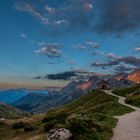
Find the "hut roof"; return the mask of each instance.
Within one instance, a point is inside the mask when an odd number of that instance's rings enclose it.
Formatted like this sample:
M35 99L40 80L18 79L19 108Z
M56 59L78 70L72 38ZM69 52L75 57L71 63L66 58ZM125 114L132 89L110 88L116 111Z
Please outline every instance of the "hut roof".
M110 83L105 80L101 80L101 81L96 84L106 83L108 84Z

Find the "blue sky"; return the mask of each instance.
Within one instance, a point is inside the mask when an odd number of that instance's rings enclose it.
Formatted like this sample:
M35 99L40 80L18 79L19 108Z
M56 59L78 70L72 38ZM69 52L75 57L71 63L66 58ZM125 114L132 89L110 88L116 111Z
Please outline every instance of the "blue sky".
M42 75L61 73L61 72L78 70L91 71L101 73L116 73L125 71L127 72L140 67L140 40L139 42L140 34L140 10L139 12L140 2L136 0L93 0L39 0L0 0L0 7L1 10L0 15L1 19L0 24L0 83L10 84L11 83L15 85L24 86L61 86L65 84L65 81L54 81L50 79L41 79L35 80L34 77Z

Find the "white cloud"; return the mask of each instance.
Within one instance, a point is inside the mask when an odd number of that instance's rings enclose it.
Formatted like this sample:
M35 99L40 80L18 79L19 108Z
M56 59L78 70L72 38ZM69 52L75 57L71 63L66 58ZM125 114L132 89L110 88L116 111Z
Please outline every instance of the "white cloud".
M27 35L25 33L21 33L20 36L23 38L27 38Z
M136 48L135 49L136 52L140 52L140 47Z
M89 42L84 42L86 43L76 45L76 48L78 48L82 50L84 50L88 48L100 48L101 46L101 44L97 42L91 41L87 41Z
M47 5L45 5L45 9L47 13L51 14L55 12L55 8L50 7Z
M66 24L70 23L66 20L59 20L55 21L55 24L59 25L62 24Z
M27 3L17 3L19 4L15 4L15 6L14 6L16 10L22 11L23 12L27 12L39 19L42 23L46 24L50 23L49 22L48 18L44 16L39 12L31 5Z
M62 51L60 50L60 46L57 44L48 44L46 45L42 48L35 51L35 53L39 54L40 55L44 55L50 58L61 57L62 55Z
M121 57L113 53L109 53L108 52L107 57L113 59L117 59L121 58Z
M97 48L101 47L101 44L97 42L91 41L87 42L84 44L92 48Z
M87 12L92 10L93 9L93 5L90 3L85 3L82 7L86 12L87 10Z

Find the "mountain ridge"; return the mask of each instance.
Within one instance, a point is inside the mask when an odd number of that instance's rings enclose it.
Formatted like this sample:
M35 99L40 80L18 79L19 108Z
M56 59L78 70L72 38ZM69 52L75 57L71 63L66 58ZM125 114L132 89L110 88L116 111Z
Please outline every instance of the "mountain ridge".
M50 110L68 103L72 101L77 99L87 92L98 88L97 85L97 84L100 80L104 79L104 77L96 76L94 75L89 78L89 80L83 81L84 80L77 81L73 81L67 84L65 87L61 88L61 90L57 91L50 91L47 95L43 96L30 94L30 95L25 96L26 98L23 97L22 99L17 102L13 104L14 106L27 111L31 111L31 112L36 114L46 112ZM110 84L110 87L113 89L125 87L129 87L134 85L137 83L134 83L131 81L127 79L127 74L123 73L115 75L109 77L108 79L105 77ZM34 102L32 102L34 98L36 98Z

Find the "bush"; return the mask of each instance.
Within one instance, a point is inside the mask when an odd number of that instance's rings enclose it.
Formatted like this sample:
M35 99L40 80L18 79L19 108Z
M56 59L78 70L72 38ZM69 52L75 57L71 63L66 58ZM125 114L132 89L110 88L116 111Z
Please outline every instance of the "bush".
M0 128L6 125L4 122L0 122Z
M26 132L30 132L36 129L35 127L29 125L25 127L24 130Z
M68 116L68 113L63 113L65 112L61 113L61 112L57 114L50 114L50 115L45 117L42 121L44 123L48 122L54 119L55 119L62 123L63 122L65 122L65 120Z
M58 124L58 121L54 119L55 120L48 121L50 122L45 123L44 127L46 131L47 131L51 130L54 126Z
M12 128L15 129L20 129L25 127L26 125L26 124L22 122L18 122L18 123L13 124Z
M65 121L68 116L68 114L66 113L61 113L60 111L60 113L53 115L55 114L50 114L50 115L45 117L42 121L44 124L45 122L44 127L47 132L48 131L59 124L60 125L66 124L65 123Z
M93 133L93 129L94 130L98 129L99 131L100 127L100 126L93 121L92 119L88 118L84 117L86 118L82 117L74 117L76 118L72 118L68 120L67 124L72 133L82 134L85 133Z

